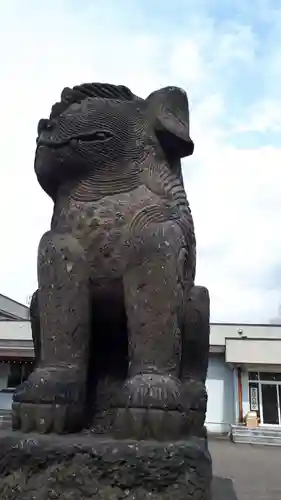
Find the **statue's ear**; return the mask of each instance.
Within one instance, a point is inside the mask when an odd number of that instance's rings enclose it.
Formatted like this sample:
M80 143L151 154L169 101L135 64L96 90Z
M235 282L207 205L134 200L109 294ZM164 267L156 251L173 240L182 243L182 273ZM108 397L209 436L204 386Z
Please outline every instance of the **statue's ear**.
M149 95L146 100L148 104L148 111L152 121L157 138L162 148L170 158L182 158L193 154L194 148L194 144L189 135L189 108L187 95L183 90L177 87L165 87Z

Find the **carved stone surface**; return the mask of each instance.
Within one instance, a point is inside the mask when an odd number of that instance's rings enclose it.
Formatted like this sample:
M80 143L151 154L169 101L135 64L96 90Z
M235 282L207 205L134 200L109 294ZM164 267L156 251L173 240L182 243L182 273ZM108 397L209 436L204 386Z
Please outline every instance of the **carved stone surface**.
M196 244L192 216L183 185L180 158L192 154L194 146L189 134L189 116L187 95L182 89L171 87L158 90L145 99L138 98L127 87L105 84L84 84L62 92L61 101L53 106L50 117L39 121L35 166L38 182L54 201L54 211L50 230L43 235L38 250L38 290L33 297L31 308L32 329L37 360L34 372L15 392L13 408L13 427L24 431L57 432L74 432L88 425L101 432L111 431L120 437L137 438L175 439L193 433L200 435L206 410L205 383L209 336L209 297L206 289L194 286L196 259Z
M38 182L55 203L51 227L41 238L38 253L38 288L31 301L30 314L36 361L33 373L15 392L13 402L13 429L29 433L29 438L17 433L0 441L0 497L9 500L16 491L21 498L46 499L52 498L143 499L177 499L210 500L211 464L204 427L207 398L205 387L209 346L209 295L206 288L195 286L196 244L193 221L183 184L180 158L191 155L194 147L189 135L189 112L187 95L182 89L171 87L158 90L145 99L138 98L127 87L96 83L63 89L60 103L54 104L49 118L39 121L35 165ZM34 431L51 435L38 437Z
M167 443L128 441L119 441L99 439L86 435L50 436L26 435L15 432L5 436L0 431L0 500L13 500L17 498L24 500L53 500L57 499L110 500L126 499L131 500L210 500L211 462L205 438L194 438L183 442Z

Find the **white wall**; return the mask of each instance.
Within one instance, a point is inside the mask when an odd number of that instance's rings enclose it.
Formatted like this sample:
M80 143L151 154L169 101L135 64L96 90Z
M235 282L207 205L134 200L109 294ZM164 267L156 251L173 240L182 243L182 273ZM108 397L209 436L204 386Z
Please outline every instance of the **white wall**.
M1 393L0 391L0 412L1 414L1 410L11 410L12 404L13 393Z
M209 432L228 432L230 429L230 424L235 423L234 402L234 394L233 371L225 364L224 354L210 354L209 361L209 365L206 384L208 395L208 402L206 420L206 425Z
M246 364L277 365L280 363L281 355L281 339L273 338L267 338L266 340L260 339L226 339L226 352L225 356L227 363L238 364Z
M2 409L7 410L11 409L12 400L12 396L14 396L10 393L5 393L1 392L1 391L7 387L8 369L8 364L6 363L0 363L0 411L0 413Z
M211 346L224 346L227 338L238 338L244 337L250 339L281 339L281 325L277 325L271 324L264 325L236 324L219 324L215 323L210 325L210 342Z

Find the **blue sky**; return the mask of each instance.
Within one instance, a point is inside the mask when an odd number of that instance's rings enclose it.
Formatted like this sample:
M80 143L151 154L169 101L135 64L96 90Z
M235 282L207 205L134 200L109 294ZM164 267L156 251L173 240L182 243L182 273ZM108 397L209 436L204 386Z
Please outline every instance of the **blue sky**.
M281 298L281 240L280 223L281 203L281 65L281 5L279 0L256 0L252 3L233 0L175 0L171 2L164 0L139 0L69 1L3 0L0 5L1 91L1 126L0 207L1 219L0 274L1 292L24 302L36 287L36 258L38 242L42 233L49 227L53 205L37 184L33 169L33 162L37 121L48 114L51 106L58 98L62 88L86 81L105 81L127 85L136 93L144 97L154 90L166 85L177 85L186 89L190 100L192 137L195 143L195 155L183 163L184 181L195 219L198 244L198 263L197 282L209 286L212 303L212 320L266 322L276 315Z

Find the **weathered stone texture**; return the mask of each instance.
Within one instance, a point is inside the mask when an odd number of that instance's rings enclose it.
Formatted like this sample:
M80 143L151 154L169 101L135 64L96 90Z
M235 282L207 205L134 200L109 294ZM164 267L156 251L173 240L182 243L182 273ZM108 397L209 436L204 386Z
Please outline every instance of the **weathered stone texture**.
M35 171L40 185L55 202L50 230L41 237L38 252L38 289L31 302L31 322L36 355L35 370L15 392L13 407L13 428L24 431L71 433L89 427L125 438L168 440L199 434L204 423L207 401L205 387L209 342L209 294L205 288L194 286L196 263L196 243L192 213L184 189L181 167L181 158L192 155L194 146L190 136L188 97L181 88L167 87L153 92L145 99L136 96L127 87L98 83L92 83L63 89L60 102L53 106L49 118L39 120L35 165Z
M54 436L22 435L17 432L6 436L0 435L0 500L12 500L16 499L27 500L135 500L210 500L211 463L206 440L194 438L183 442L167 443L107 440L83 434L59 437Z

